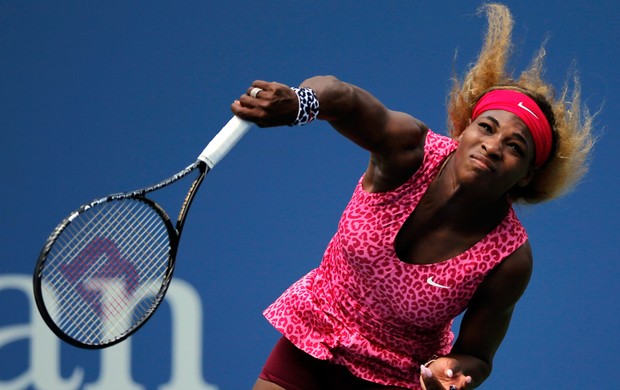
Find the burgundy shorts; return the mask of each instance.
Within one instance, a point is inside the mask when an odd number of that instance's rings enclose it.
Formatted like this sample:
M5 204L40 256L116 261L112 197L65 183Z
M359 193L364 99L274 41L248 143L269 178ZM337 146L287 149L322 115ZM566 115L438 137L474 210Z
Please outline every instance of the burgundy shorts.
M385 386L367 381L354 376L346 367L315 358L299 349L284 337L281 337L270 354L258 378L278 385L288 390L346 390L403 389L399 387Z

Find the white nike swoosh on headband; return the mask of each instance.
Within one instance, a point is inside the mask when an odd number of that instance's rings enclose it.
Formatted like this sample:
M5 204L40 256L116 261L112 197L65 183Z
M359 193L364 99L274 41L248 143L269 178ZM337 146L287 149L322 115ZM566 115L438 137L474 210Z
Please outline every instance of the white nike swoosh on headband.
M427 279L427 283L435 287L446 289L450 289L449 288L448 286L441 285L433 281L433 276L432 276Z
M527 111L531 114L536 118L539 119L539 117L533 112L528 108L524 106L523 102L519 102L518 105L521 108Z

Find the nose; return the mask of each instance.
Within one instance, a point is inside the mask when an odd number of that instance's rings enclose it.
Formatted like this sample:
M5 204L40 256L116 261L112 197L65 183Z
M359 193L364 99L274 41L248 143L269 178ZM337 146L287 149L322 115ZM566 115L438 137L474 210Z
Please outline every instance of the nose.
M501 159L501 153L502 145L501 140L496 136L494 137L490 137L486 138L482 144L482 148L488 157L494 160L497 160Z

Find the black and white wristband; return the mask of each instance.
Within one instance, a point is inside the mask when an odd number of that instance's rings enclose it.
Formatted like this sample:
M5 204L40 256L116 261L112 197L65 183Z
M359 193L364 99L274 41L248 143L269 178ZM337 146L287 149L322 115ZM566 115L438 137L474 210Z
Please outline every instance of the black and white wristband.
M299 103L298 115L294 122L288 126L301 126L309 123L318 117L319 111L319 102L315 92L310 88L304 87L300 88L296 87L290 87L297 95Z

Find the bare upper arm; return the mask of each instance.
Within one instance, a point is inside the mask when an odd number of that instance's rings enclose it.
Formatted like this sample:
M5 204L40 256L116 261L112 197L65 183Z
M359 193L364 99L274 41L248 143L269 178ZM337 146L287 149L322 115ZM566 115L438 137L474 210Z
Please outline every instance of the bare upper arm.
M424 156L424 143L428 129L423 123L406 113L390 111L383 132L382 141L377 143L375 149L371 151L370 161L364 179L364 188L370 192L383 192L397 188L413 175L422 164Z
M423 149L427 128L423 123L406 113L390 110L381 103L374 95L359 87L339 80L332 76L317 76L303 81L302 86L310 87L317 93L320 103L319 118L328 121L340 133L371 153L371 157L364 183L366 189L371 192L387 191L396 187L408 179L421 164L423 157Z
M530 245L527 240L526 243L502 262L499 266L490 273L479 287L463 318L457 339L451 353L474 356L487 364L490 371L493 358L507 332L515 306L525 290L527 286L531 275L533 263Z

